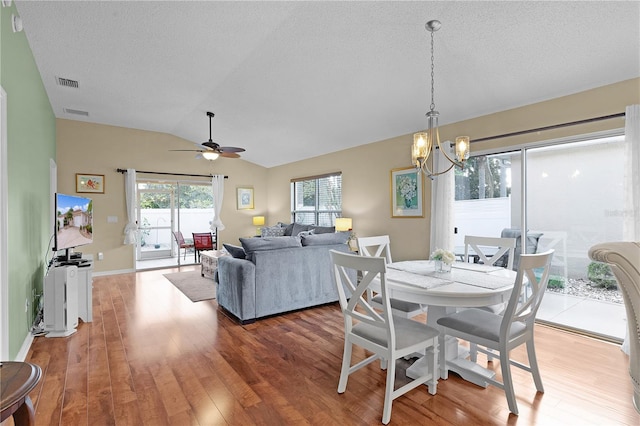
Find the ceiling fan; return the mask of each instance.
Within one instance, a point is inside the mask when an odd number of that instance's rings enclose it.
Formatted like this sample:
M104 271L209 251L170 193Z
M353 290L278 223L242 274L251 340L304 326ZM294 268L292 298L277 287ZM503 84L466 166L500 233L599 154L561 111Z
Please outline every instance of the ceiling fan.
M239 152L244 152L245 148L233 147L223 147L212 141L211 124L211 119L215 116L211 111L206 113L209 118L209 133L210 135L209 140L201 144L204 149L186 150L170 150L173 151L192 151L201 153L196 157L201 157L210 160L214 160L219 157L232 158L240 158Z

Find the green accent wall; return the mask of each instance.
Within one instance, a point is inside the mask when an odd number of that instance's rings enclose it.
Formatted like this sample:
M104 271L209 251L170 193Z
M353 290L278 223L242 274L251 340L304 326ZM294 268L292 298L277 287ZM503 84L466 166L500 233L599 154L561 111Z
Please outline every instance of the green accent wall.
M56 159L56 121L37 66L24 31L14 34L11 24L11 13L18 14L14 3L12 7L0 7L0 82L7 95L8 222L9 357L15 359L29 333L37 312L38 297L33 294L41 295L47 255L51 235L50 180L50 159ZM24 311L27 299L29 303L28 313Z

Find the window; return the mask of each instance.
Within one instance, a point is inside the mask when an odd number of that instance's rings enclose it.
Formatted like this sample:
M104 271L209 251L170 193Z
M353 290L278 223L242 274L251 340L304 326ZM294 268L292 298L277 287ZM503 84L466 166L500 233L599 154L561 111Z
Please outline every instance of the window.
M303 224L312 224L320 226L333 226L336 217L341 217L342 200L341 189L341 172L331 174L294 179L291 182L291 208L292 222Z

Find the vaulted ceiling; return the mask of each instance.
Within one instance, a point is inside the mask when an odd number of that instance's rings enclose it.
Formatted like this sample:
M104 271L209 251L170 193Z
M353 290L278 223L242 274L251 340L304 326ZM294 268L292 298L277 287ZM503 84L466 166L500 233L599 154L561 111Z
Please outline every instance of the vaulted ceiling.
M640 2L479 2L351 2L93 1L15 1L56 117L168 133L198 144L209 139L208 111L214 112L213 139L216 143L247 148L242 158L267 168L424 129L430 102L430 34L425 29L425 22L438 18L443 26L435 35L435 103L444 124L525 105L640 76ZM78 89L57 85L57 77L78 81ZM175 149L191 148L191 144L182 144Z

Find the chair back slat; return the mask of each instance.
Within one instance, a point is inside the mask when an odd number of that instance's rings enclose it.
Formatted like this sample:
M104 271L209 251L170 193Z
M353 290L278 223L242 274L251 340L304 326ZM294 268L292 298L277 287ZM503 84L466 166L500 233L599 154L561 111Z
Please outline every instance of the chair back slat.
M390 239L388 235L381 235L383 236L361 237L357 237L357 244L360 255L372 257L384 257L387 263L392 263L392 259L390 249Z
M512 269L513 265L516 242L516 238L507 238L487 237L466 235L465 238L465 260L469 259L470 247L485 265L494 265L507 253L507 269ZM488 256L486 252L488 247L497 250L492 256Z
M550 267L554 251L550 250L543 253L533 254L525 254L521 255L520 263L514 287L511 294L507 307L505 310L501 326L501 336L507 336L512 324L517 321L525 323L533 327L533 323L548 284Z
M334 250L330 250L331 256L334 267L335 283L338 291L341 308L345 317L345 322L350 327L354 319L382 329L392 330L393 324L390 313L391 309L386 292L386 283L385 279L386 269L385 259L380 257L367 257L344 253ZM383 312L376 311L364 296L370 288L374 280L379 280L383 303ZM349 270L360 271L362 275L361 280L354 282L350 277ZM349 291L348 296L345 289Z

